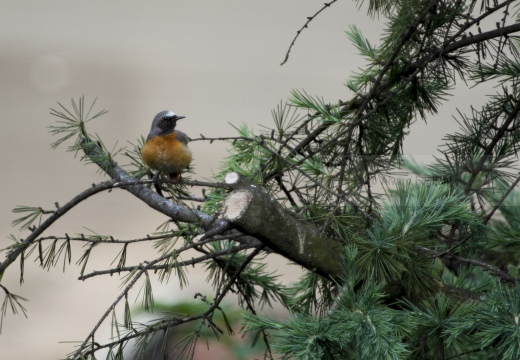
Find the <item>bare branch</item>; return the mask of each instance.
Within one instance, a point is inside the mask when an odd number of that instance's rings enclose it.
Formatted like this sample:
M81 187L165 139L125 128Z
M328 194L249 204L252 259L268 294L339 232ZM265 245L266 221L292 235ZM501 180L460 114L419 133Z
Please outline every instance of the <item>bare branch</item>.
M296 35L292 41L286 53L286 55L283 61L280 65L282 66L288 61L291 50L302 31L307 28L309 23L323 11L331 5L337 1L338 0L332 0L332 1L328 3L324 3L324 6L313 15L309 17L307 17L307 20L303 26L298 30Z

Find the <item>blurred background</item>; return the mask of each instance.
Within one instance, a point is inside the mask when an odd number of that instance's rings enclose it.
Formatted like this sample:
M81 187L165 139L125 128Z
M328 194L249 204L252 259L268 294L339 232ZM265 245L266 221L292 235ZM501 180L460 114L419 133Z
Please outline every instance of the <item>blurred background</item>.
M56 119L48 114L58 101L70 107L70 99L84 95L88 105L97 97L96 110L106 109L110 113L89 124L90 131L99 135L107 146L125 146L148 133L153 115L166 108L186 117L178 127L190 136L232 136L237 134L230 124L246 123L256 129L272 126L271 109L288 98L292 89L301 89L332 102L349 99L351 95L344 85L345 80L364 63L343 32L355 24L374 45L379 43L385 19L370 19L366 14L366 6L359 9L354 1L338 1L318 16L297 40L286 65L280 65L297 30L323 5L323 1L303 0L135 1L122 0L56 1L25 0L2 3L0 14L0 104L1 187L0 248L10 245L9 234L24 238L25 234L10 225L15 216L10 210L19 204L53 209L55 202L64 203L91 185L105 179L93 165L84 165L63 147L53 150L48 146L54 141L47 129ZM34 255L26 261L24 284L20 286L18 265L12 266L2 281L12 292L27 298L28 319L8 312L0 339L1 359L61 359L75 348L73 341L83 341L119 292L120 279L116 276L78 281L80 269L72 264L64 273L61 263L48 272L38 267ZM110 234L119 239L130 239L151 233L166 219L121 189L97 195L70 212L43 235L89 233ZM428 132L423 121L414 124L404 150L419 160L430 161L443 136L458 126L451 116L456 106L464 111L493 89L468 89L463 86L448 107L428 122ZM154 288L155 300L173 303L192 299L195 292L213 295L201 269L189 269L190 286L181 291L175 279ZM194 154L194 179L204 180L210 177L226 154L226 143L195 142L190 145ZM95 249L86 271L107 269L121 247ZM150 244L129 247L127 265L153 258L155 253ZM270 259L287 282L297 280L299 268L286 264L284 258ZM73 263L81 257L81 246L73 248ZM109 337L109 327L103 327L103 334ZM206 358L204 345L199 358Z

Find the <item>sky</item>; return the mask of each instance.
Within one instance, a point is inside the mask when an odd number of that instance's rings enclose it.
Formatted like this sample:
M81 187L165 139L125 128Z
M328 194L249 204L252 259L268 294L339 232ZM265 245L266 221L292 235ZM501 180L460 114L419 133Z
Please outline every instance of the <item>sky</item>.
M47 128L57 120L49 114L50 109L83 96L88 104L97 98L95 110L107 109L109 114L91 123L90 132L98 134L109 148L127 146L148 133L153 115L165 109L187 117L178 128L191 136L235 136L234 126L244 123L257 130L273 125L271 110L289 98L293 89L304 90L329 102L349 99L352 95L344 85L345 81L365 63L344 33L355 24L373 44L378 44L384 30L384 19L367 17L365 7L358 8L355 1L340 0L317 16L296 42L285 65L280 65L297 30L324 5L322 1L302 0L137 1L133 0L87 1L26 0L3 2L0 13L0 160L2 165L0 195L0 248L10 245L9 233L22 238L27 234L10 225L15 216L10 210L19 204L53 209L55 202L64 203L94 183L106 180L93 165L85 165L63 146L53 151L49 145L54 141ZM57 359L72 351L74 344L60 342L83 340L119 292L120 278L78 280L79 268L73 264L81 255L81 246L74 247L72 264L63 272L61 263L49 271L39 268L32 257L27 260L24 284L20 287L18 266L12 266L2 281L12 292L27 298L28 319L8 312L0 339L0 354L7 359ZM151 233L166 219L122 190L95 196L58 221L44 236L95 232L127 240ZM453 101L436 116L413 125L403 151L417 159L430 161L445 134L458 128L452 117L456 107L466 110L492 89L470 89L463 87L453 92ZM205 180L219 169L219 164L226 155L226 144L195 142L190 145L194 154L194 179ZM189 299L197 290L211 294L202 271L190 271L190 287L181 292L176 281L157 287L156 298L168 301ZM115 248L92 253L94 258L88 269L107 269L120 249ZM149 245L130 249L128 263L136 263L155 254ZM294 266L281 266L285 281L294 281L298 273Z

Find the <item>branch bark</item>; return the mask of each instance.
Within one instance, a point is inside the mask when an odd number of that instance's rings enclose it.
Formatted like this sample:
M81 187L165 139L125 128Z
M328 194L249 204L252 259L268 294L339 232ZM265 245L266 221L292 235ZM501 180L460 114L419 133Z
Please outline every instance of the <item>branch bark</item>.
M329 238L313 225L297 219L277 202L263 187L252 184L235 173L231 173L226 176L225 182L236 189L227 196L224 202L223 217L232 224L232 226L247 234L254 236L271 249L287 258L292 260L308 269L328 278L339 278L342 272L341 263L342 245L339 241Z
M197 210L191 209L173 202L161 196L149 188L139 184L136 185L131 184L137 182L135 178L131 176L114 161L106 159L107 155L103 151L95 142L90 142L83 145L83 149L86 155L113 179L115 180L117 185L129 192L144 202L152 208L177 221L189 223L199 223L205 231L210 231L216 229L223 231L230 226L225 220L220 219L216 219L209 215ZM133 185L121 185L122 184L128 183Z

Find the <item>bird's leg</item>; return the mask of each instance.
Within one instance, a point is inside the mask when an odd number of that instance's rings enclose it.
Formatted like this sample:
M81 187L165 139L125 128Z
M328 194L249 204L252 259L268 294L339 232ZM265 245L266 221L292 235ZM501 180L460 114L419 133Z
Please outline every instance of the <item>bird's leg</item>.
M164 197L160 184L158 181L159 179L159 172L157 172L154 174L150 171L148 171L147 174L149 179L151 179L156 191L160 196Z

